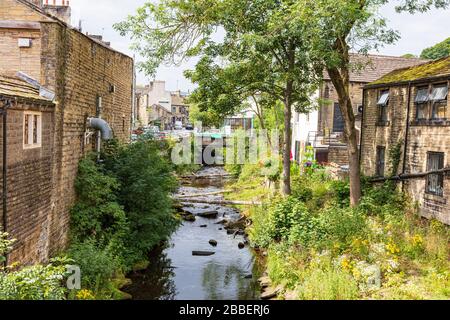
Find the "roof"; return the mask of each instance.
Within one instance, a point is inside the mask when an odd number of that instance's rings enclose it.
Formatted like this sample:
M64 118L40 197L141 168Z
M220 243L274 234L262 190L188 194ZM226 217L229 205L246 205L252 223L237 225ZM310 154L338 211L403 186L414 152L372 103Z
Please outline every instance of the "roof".
M38 102L41 104L53 104L53 102L39 95L39 89L18 78L0 75L0 96L12 98L17 98L33 102Z
M376 85L396 83L403 82L410 82L425 79L435 78L439 78L447 76L450 76L450 56L444 58L425 63L417 66L405 68L401 68L393 71L389 73L375 81L368 85Z
M92 35L89 35L85 34L76 28L73 27L57 17L46 12L40 7L32 3L27 0L15 0L24 5L25 5L38 13L42 15L46 18L51 22L52 21L57 22L72 30L73 30L82 35L86 37L93 42L94 42L109 50L120 54L133 60L135 60L133 58L128 55L113 48L106 42L92 37Z
M173 93L171 94L172 98L172 105L183 106L187 106L186 102L184 97L177 93Z
M417 58L407 58L382 55L368 55L354 54L354 53L350 55L350 64L354 67L350 74L350 81L352 82L369 83L374 81L398 68L410 67L430 61ZM327 72L326 71L324 74L324 80L331 80Z

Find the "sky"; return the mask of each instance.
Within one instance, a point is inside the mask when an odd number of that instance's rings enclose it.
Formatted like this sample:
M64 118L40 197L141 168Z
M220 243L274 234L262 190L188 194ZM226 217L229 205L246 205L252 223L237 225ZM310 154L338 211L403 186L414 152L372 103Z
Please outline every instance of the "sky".
M388 19L388 24L391 28L400 32L401 39L394 44L380 49L378 54L398 56L407 53L419 55L423 49L442 41L450 36L450 9L444 10L434 10L421 14L411 15L407 13L399 14L395 12L393 2L381 8L380 14ZM146 0L71 0L72 14L72 24L76 27L81 19L83 32L103 35L105 41L110 41L113 48L132 56L135 55L129 48L131 42L129 38L122 37L113 29L112 25L123 20L129 15L134 13ZM197 60L193 59L177 67L160 67L157 72L156 79L166 81L166 86L168 90L192 91L195 87L190 81L183 76L183 70L193 69ZM137 84L145 84L153 80L138 72ZM138 62L140 58L136 56Z

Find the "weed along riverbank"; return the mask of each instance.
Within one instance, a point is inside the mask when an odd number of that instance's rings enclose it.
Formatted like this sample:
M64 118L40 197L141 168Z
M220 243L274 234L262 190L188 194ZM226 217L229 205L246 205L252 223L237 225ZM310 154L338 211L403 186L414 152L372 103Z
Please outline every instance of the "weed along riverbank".
M168 300L172 299L219 300L225 299L238 300L260 299L260 290L258 280L261 274L257 258L250 247L245 231L245 220L238 210L228 205L215 204L223 200L223 193L225 184L229 179L224 169L220 167L205 167L193 176L183 179L180 187L174 196L178 201L176 207L178 214L183 222L171 237L166 246L153 252L150 257L150 262L147 268L133 272L129 275L133 283L123 289L135 299L157 299Z

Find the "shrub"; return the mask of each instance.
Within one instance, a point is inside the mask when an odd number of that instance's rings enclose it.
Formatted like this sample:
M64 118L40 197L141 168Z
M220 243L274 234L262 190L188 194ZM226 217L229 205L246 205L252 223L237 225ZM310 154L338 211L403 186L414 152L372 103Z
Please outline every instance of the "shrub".
M171 166L161 153L157 141L147 140L141 140L130 145L120 147L105 157L105 164L106 172L120 182L120 187L117 193L117 200L124 209L129 230L125 238L125 246L127 250L126 266L131 266L135 263L145 259L148 251L167 238L178 227L178 221L173 214L170 194L176 188L176 180L172 172Z
M93 240L88 240L83 242L73 244L68 252L69 256L73 259L80 268L81 272L81 280L82 287L92 289L97 294L103 290L107 289L110 285L111 280L116 272L120 267L118 262L109 248L100 248Z
M41 265L37 265L30 267L26 267L19 271L7 273L0 272L0 300L62 300L66 298L67 291L65 286L66 268L64 264L68 261L64 259L53 259L51 263L45 266Z
M88 239L94 239L99 243L106 245L114 237L128 233L128 226L125 213L122 207L118 204L116 194L120 187L119 182L114 178L104 173L101 166L95 163L91 157L80 160L78 174L75 183L75 189L77 193L77 201L71 211L71 230L74 241L84 241Z
M322 246L332 247L334 243L338 243L344 248L349 246L354 238L366 239L368 232L367 222L365 216L358 210L350 208L339 208L335 207L324 210L320 215L319 221L323 234L324 235Z

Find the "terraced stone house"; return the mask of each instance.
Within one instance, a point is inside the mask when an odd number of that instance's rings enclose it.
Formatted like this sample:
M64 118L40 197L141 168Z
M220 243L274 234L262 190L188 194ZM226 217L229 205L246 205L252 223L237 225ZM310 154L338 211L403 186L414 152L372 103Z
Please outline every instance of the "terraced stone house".
M26 264L45 261L53 254L64 248L67 242L70 217L69 211L75 200L74 181L76 177L79 160L87 153L98 148L101 143L98 138L99 132L88 128L88 118L101 118L108 123L116 138L124 142L129 141L131 128L133 79L133 59L113 48L99 37L85 34L70 25L70 8L67 1L53 1L49 4L39 0L0 0L0 72L4 79L14 79L20 71L33 84L29 90L43 88L55 94L54 108L46 107L45 112L41 110L48 103L38 101L28 109L31 115L41 116L28 118L27 113L9 110L4 111L23 125L6 128L11 143L17 139L14 145L6 144L9 156L15 152L28 159L28 153L38 161L45 158L45 170L39 172L52 188L44 194L38 184L40 180L16 172L28 170L25 162L17 160L17 171L8 171L8 188L6 198L6 211L1 212L5 219L2 228L10 233L17 241L8 261ZM29 147L26 139L33 139L40 131L42 135L42 142ZM14 108L26 108L15 105L16 97L11 97ZM36 131L27 135L27 126ZM16 194L14 184L20 187L21 192ZM14 227L20 217L21 227ZM22 86L21 82L15 82L16 87ZM4 108L5 102L0 107Z
M361 165L362 172L367 175L377 177L381 181L389 177L395 181L399 181L403 189L409 193L414 201L419 205L421 215L428 218L434 218L450 225L450 104L448 100L448 90L450 82L450 57L426 63L418 66L398 69L365 86L364 91L364 110L362 120Z

